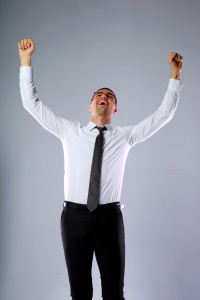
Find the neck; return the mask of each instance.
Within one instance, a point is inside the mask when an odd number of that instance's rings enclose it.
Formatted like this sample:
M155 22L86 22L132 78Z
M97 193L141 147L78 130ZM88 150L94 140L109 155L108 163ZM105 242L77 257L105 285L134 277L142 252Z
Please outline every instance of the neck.
M97 126L102 126L108 124L112 123L111 122L111 118L106 118L102 116L95 116L97 117L91 116L91 122L95 123Z

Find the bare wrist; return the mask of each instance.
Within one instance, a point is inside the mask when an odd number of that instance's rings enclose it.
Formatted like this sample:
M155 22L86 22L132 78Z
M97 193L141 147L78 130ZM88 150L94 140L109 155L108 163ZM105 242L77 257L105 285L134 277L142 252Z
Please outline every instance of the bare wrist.
M26 56L26 57L21 58L21 66L31 66L31 57Z
M169 77L175 79L180 80L180 73L175 72L171 71L171 76Z

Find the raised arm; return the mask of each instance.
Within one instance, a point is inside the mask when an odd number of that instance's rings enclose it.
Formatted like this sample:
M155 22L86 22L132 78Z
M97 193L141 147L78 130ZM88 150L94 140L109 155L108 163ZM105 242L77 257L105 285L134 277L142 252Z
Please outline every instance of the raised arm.
M40 101L33 79L33 68L31 65L31 56L35 49L35 45L32 39L25 39L18 42L18 47L19 55L21 59L21 64L19 77L20 92L24 108L41 124L43 128L53 134L61 140L65 134L66 136L71 126L73 126L73 122L72 122L54 114L54 112L44 104Z
M122 128L128 142L131 147L140 142L144 141L150 137L171 120L176 110L180 96L180 92L182 88L183 84L180 80L180 75L182 68L182 62L183 58L179 53L171 52L168 59L168 62L171 69L171 75L167 89L162 102L158 109L152 114L136 125L123 127Z

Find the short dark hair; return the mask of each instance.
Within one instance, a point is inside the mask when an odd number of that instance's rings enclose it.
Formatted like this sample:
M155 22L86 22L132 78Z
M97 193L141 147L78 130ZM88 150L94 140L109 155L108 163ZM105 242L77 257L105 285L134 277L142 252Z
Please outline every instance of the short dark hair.
M98 92L99 90L106 89L110 90L114 95L115 99L115 104L117 107L117 99L115 94L110 88L104 87L99 89L95 92ZM91 104L94 97L94 94L91 100Z

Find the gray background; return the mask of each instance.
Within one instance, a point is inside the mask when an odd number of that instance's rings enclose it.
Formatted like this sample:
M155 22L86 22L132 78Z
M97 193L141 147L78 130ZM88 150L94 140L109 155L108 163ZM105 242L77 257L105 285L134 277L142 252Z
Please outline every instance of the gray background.
M183 55L183 68L180 79L184 84L174 118L151 138L131 149L127 160L123 183L121 201L125 206L123 210L126 240L125 295L126 300L200 300L200 289L199 285L200 271L199 265L200 261L199 178L200 171L199 156L199 74L200 64L199 60L200 46L199 36L200 20L200 2L196 0L189 1L139 0L135 1L103 0L79 0L53 1L8 0L0 2L1 74L1 106L0 110L1 144L0 258L0 269L1 277L0 296L1 300L70 299L69 285L60 234L60 217L64 195L63 177L64 173L62 145L56 137L44 130L22 106L19 88L19 73L20 61L17 44L19 40L30 37L34 40L36 47L32 57L34 80L41 100L57 114L70 120L77 121L86 126L90 119L89 105L93 92L104 85L114 90L118 98L118 113L113 116L112 127L134 125L152 113L159 107L167 87L170 75L168 57L171 51L175 51ZM101 285L99 272L94 255L93 272L94 300L101 300Z

